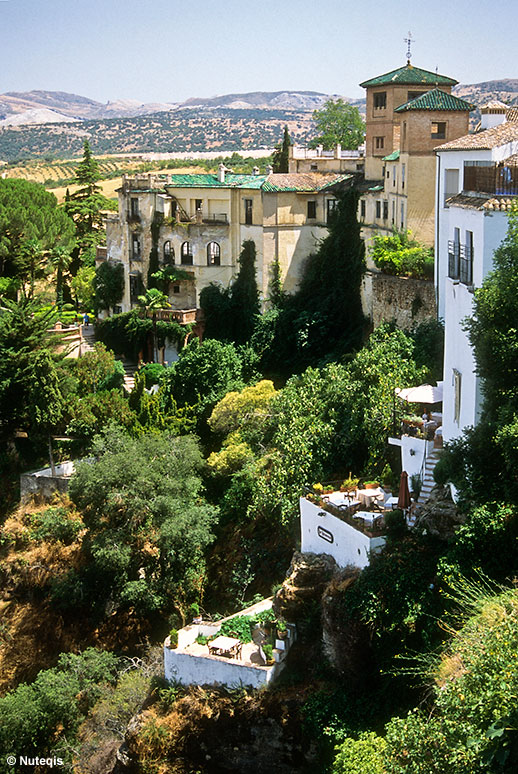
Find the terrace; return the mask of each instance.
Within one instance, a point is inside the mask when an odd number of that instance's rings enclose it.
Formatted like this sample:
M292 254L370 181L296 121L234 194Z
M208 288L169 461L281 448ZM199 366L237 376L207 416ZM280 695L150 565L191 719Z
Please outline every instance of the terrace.
M511 164L507 165L479 166L464 165L464 183L463 188L465 192L484 193L502 195L518 195L518 164Z
M179 681L184 684L196 684L200 685L219 684L231 686L240 684L258 688L271 682L284 667L285 656L295 639L295 628L293 624L286 623L276 617L272 610L273 598L269 598L233 615L215 622L198 619L167 638L164 644L164 662L166 679Z

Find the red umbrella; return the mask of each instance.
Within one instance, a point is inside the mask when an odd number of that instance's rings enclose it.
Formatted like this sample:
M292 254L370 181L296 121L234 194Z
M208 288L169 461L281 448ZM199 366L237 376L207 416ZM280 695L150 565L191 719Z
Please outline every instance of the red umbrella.
M408 475L406 471L403 471L401 474L400 484L398 496L398 508L405 510L409 508L411 504L410 493L408 483Z

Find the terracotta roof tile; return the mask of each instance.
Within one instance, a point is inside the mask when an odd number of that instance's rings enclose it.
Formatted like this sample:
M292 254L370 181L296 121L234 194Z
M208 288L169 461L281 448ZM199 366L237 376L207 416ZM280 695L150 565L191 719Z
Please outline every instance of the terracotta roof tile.
M274 173L269 175L262 186L262 190L266 192L279 192L283 191L308 192L315 192L327 189L336 184L352 180L354 176L350 174L322 173L314 172L316 173Z
M505 144L514 140L518 142L518 123L513 123L507 121L499 125L475 134L469 134L439 146L434 149L437 151L462 150L489 150Z
M491 194L474 196L460 193L447 200L448 205L471 209L484 210L510 211L515 208L518 201L518 197L514 196L495 196Z

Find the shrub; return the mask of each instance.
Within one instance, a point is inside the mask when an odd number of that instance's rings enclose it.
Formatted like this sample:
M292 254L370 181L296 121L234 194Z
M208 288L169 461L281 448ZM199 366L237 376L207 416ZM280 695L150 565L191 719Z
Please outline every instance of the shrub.
M333 763L332 774L384 774L384 753L386 745L385 740L374 733L369 732L360 734L358 739L347 738L341 745L335 748L335 758Z
M374 236L374 246L371 256L376 266L387 274L398 276L407 276L415 278L433 279L434 271L434 263L433 250L422 245L411 237L410 232L402 232L394 231L391 236Z
M60 542L66 545L73 543L83 526L80 520L70 518L66 508L62 507L53 507L47 509L42 513L32 515L30 535L33 540L37 541Z

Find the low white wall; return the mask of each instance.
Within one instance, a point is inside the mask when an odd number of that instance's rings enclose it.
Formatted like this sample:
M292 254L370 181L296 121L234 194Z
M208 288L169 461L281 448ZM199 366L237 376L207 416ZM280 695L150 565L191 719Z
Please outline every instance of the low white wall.
M401 438L402 470L406 471L410 480L412 475L417 474L424 473L424 461L429 454L433 451L434 446L432 441L428 441L424 439L403 435Z
M301 530L301 553L330 554L340 567L351 565L362 569L369 564L369 555L371 551L381 546L385 541L384 537L370 538L363 533L304 498L300 498Z
M277 676L284 666L283 662L270 667L261 667L247 666L237 661L213 656L209 657L198 656L183 652L177 649L169 649L169 637L164 644L164 662L165 678L169 681L178 681L185 685L195 684L200 685L208 685L245 686L253 688L259 688L270 683Z
M188 625L178 631L178 643L177 648L180 650L184 649L195 642L197 637L201 635L206 637L215 635L221 627L221 621L214 623L210 623L194 624Z

